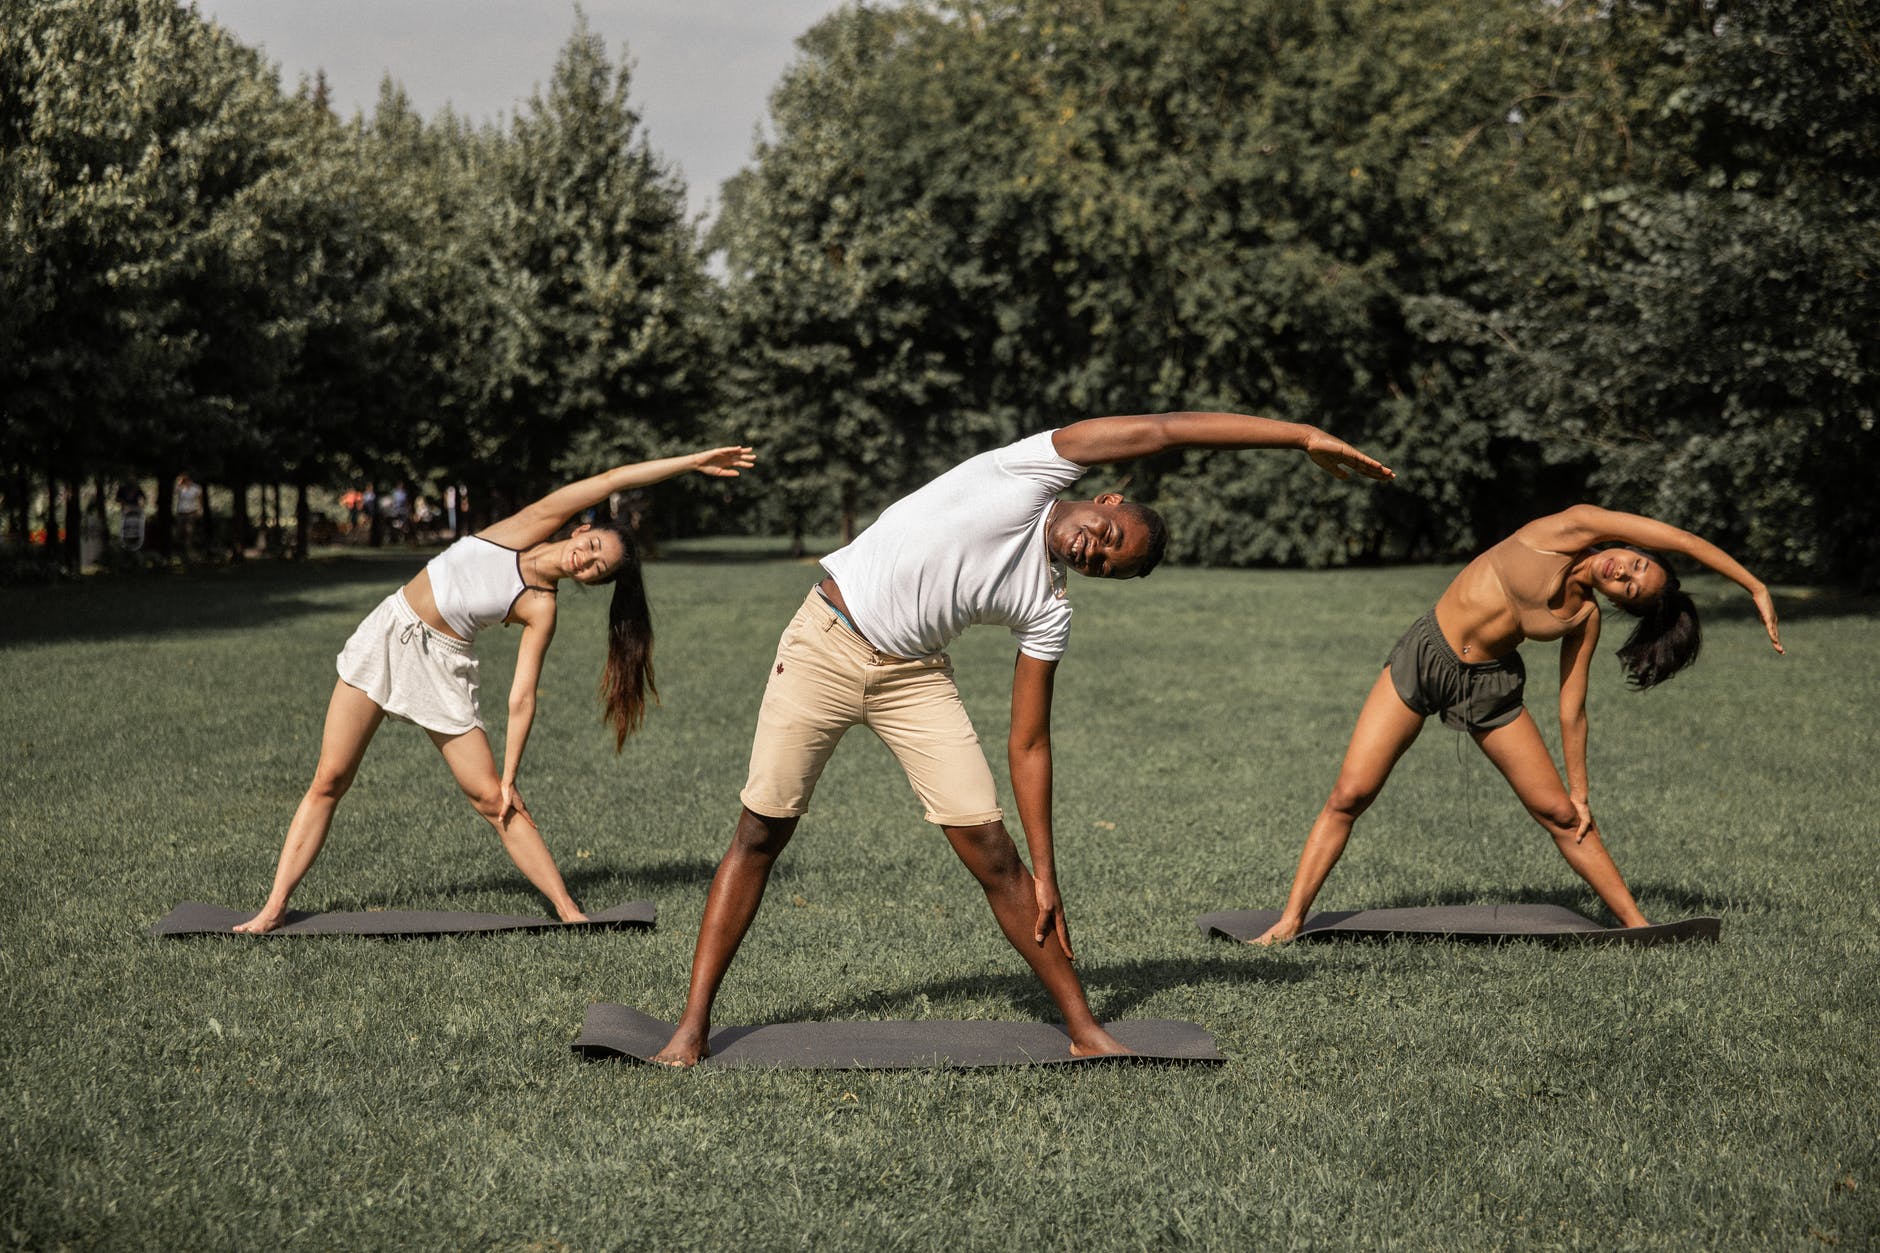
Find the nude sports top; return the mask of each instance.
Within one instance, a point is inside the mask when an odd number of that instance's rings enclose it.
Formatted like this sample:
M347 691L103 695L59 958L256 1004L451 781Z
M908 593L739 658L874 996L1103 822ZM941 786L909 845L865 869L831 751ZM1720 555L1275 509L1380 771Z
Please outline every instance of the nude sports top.
M451 631L467 641L482 629L504 621L524 590L529 590L520 573L520 552L472 535L456 542L426 564L438 614Z
M1590 594L1572 618L1562 619L1549 608L1549 602L1560 590L1576 555L1534 549L1512 535L1484 553L1488 569L1492 572L1525 638L1536 641L1554 641L1582 625L1597 608Z

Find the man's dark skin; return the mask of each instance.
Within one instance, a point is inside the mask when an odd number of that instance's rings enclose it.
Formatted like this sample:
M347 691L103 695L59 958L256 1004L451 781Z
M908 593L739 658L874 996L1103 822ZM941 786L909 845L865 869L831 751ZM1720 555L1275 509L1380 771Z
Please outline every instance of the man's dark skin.
M1094 1018L1072 964L1074 956L1056 877L1051 819L1052 771L1050 720L1056 664L1020 653L1014 669L1008 756L1011 781L1034 869L1027 869L1002 821L943 829L954 850L979 882L1004 935L1035 972L1061 1012L1074 1056L1128 1053ZM1060 457L1088 467L1187 448L1247 449L1292 448L1305 452L1316 464L1341 480L1353 474L1388 481L1394 473L1354 447L1313 427L1240 414L1183 412L1167 414L1094 418L1055 431L1052 442ZM773 864L795 831L798 817L767 817L742 808L732 843L713 878L697 943L685 1010L671 1039L653 1060L676 1068L693 1065L706 1054L710 1012L718 987L757 911ZM1150 543L1147 528L1117 492L1053 505L1045 525L1050 558L1087 577L1128 579L1140 572ZM840 586L825 578L821 590L847 616Z

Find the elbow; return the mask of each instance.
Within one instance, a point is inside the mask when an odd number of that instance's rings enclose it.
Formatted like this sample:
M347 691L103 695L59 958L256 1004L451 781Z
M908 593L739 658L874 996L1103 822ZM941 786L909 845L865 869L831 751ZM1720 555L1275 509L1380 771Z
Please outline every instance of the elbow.
M1051 744L1048 734L1040 735L1012 736L1008 741L1008 759L1015 766L1042 758L1048 759L1051 752Z

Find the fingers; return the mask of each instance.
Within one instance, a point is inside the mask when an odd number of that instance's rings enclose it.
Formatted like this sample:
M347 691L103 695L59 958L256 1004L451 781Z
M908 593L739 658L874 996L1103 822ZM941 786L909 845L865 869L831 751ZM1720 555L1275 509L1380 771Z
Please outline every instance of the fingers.
M1061 908L1057 913L1055 933L1058 941L1068 961L1075 962L1076 958L1069 938L1067 921Z

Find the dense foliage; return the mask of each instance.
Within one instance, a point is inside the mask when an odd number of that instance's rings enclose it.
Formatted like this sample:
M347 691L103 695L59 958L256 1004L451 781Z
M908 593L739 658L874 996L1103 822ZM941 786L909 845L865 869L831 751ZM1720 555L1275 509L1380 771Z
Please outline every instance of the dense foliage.
M1177 558L1232 564L1329 564L1452 557L1575 498L1646 511L1711 535L1769 574L1873 582L1880 574L1875 417L1880 363L1880 36L1858 0L1733 0L1402 5L1382 0L936 0L840 11L808 32L772 100L769 126L703 242L683 213L683 188L645 143L622 66L579 24L542 92L503 125L418 117L392 82L370 118L335 119L317 84L286 93L260 58L173 0L0 0L0 453L12 530L45 485L133 473L305 485L408 476L470 485L473 500L498 506L565 472L723 434L762 443L766 465L728 512L704 492L683 502L681 523L794 532L845 530L938 467L1021 432L1091 414L1224 406L1314 423L1359 442L1400 470L1393 490L1351 490L1286 457L1194 454L1105 474L1170 514Z

